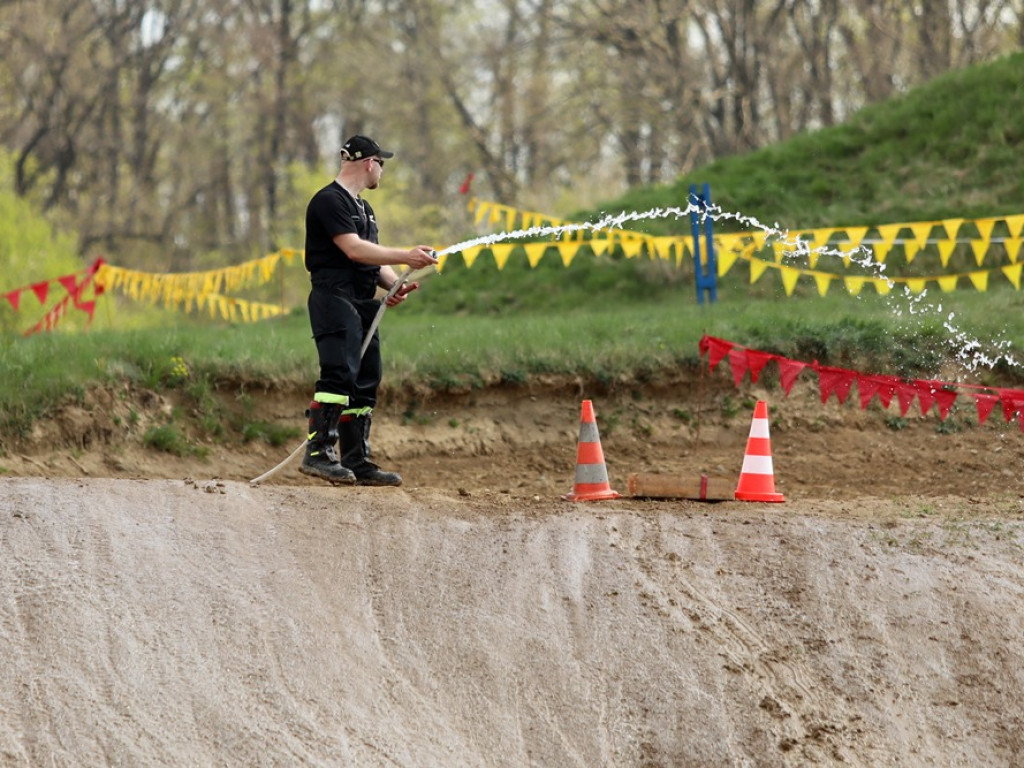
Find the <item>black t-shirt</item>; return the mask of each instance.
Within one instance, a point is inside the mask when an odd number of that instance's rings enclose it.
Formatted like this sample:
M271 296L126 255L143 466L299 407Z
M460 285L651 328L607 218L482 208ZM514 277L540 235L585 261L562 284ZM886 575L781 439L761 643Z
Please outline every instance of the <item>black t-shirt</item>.
M315 286L350 291L355 298L372 298L380 270L379 266L361 264L350 259L332 240L336 235L353 232L362 239L378 243L378 231L373 210L368 202L354 197L335 180L313 195L306 209L305 265Z

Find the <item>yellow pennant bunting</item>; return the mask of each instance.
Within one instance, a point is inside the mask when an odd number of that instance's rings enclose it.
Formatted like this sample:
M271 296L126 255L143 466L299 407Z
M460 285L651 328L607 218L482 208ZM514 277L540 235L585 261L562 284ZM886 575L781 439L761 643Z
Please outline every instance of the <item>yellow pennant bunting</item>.
M596 240L591 240L586 243L592 250L595 256L602 256L607 254L613 247L613 243L606 239L594 239Z
M531 268L536 268L549 246L549 243L528 243L523 245L527 259Z
M784 289L787 296L792 296L801 273L798 269L787 266L781 266L779 269Z
M564 266L569 267L580 246L569 243L562 243L558 245L558 250Z
M1019 238L1024 237L1024 214L1019 215L1009 216L1004 219L1004 220L1008 228L1009 236Z
M917 223L909 226L912 232L913 232L918 246L918 250L924 248L927 243L932 228L934 224L931 222L926 222L922 223Z
M511 253L516 246L513 244L492 244L490 248L497 267L499 271L503 270Z
M874 259L880 264L884 264L889 252L892 247L892 241L883 241L873 243Z
M984 260L989 247L989 240L986 236L984 239L976 240L971 240L971 248L978 266L981 266Z
M735 263L739 255L735 251L725 250L717 256L717 273L718 277L724 277Z
M1022 268L1024 268L1024 263L1018 263L1002 267L1002 271L1007 278L1013 285L1015 289L1020 290L1021 274Z
M958 275L950 275L937 278L937 280L940 290L945 293L953 292L956 289L959 277Z
M950 219L946 219L941 222L940 223L946 234L946 238L954 241L957 239L960 227L963 222L963 218L952 218Z
M481 245L465 249L461 252L465 266L470 269L479 255L482 249Z
M753 259L750 263L750 284L756 283L764 273L768 267L768 263L758 259Z
M836 276L826 273L815 272L813 274L819 295L824 298L827 294L832 280L837 279Z
M1021 247L1024 238L1019 236L1015 237L1008 237L1002 242L1009 261L1016 262L1020 259Z
M863 277L844 277L843 281L847 291L850 295L855 296L859 295L867 279Z
M980 219L975 221L976 226L982 239L987 242L991 239L992 232L996 223L996 219Z
M968 276L974 286L979 292L987 292L989 273L988 271L976 271L968 274Z
M920 249L919 243L915 240L905 240L903 244L906 262L908 264L912 263Z
M909 278L905 280L905 284L910 292L914 294L921 294L925 289L927 280L922 278Z
M902 224L893 224L889 225L881 225L877 227L879 235L884 243L891 247L903 226Z
M943 268L947 266L958 243L953 239L948 239L939 241L938 246L940 261Z
M849 243L853 246L857 246L861 243L869 228L865 226L863 227L847 227L846 232Z
M878 294L882 296L889 294L894 284L890 280L883 278L878 278L871 280Z
M640 254L644 244L642 240L624 240L621 244L624 254L627 259L637 258Z

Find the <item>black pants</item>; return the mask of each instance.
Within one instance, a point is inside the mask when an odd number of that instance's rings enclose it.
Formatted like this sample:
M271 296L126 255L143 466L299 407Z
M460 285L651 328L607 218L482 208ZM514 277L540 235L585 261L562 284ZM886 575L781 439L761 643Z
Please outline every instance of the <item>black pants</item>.
M379 335L376 331L362 359L359 354L367 331L380 306L379 301L350 299L335 292L315 288L311 291L308 303L311 324L319 358L320 374L314 391L349 396L348 408L372 408L376 405L377 392L382 375Z

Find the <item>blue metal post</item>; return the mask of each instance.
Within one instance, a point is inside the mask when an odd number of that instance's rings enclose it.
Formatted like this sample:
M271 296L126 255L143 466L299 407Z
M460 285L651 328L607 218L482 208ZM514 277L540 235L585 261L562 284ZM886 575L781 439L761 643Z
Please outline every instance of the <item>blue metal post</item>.
M689 192L690 203L698 208L699 212L691 210L690 214L693 243L697 299L699 304L703 303L705 290L710 302L714 303L717 298L717 268L713 240L712 220L710 216L704 216L705 243L706 259L701 259L700 230L700 219L710 203L710 184L704 183L701 195L697 193L697 185L691 185Z

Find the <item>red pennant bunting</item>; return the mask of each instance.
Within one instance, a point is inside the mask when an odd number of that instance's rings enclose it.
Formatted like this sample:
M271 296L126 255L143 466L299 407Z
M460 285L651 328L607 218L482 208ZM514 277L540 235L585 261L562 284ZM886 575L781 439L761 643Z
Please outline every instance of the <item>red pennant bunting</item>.
M946 419L958 395L956 391L944 387L936 391L935 396L938 406L941 421Z
M1015 420L1021 412L1024 412L1024 392L1020 392L1013 390L999 390L1005 420L1008 422Z
M36 283L30 286L31 289L35 294L41 304L45 304L48 295L49 287L49 281L41 281L43 282Z
M923 380L915 380L913 384L916 390L919 404L922 416L926 416L934 403L937 390L937 386L934 382Z
M780 379L782 387L787 396L788 396L796 379L802 370L807 367L806 363L790 360L786 358L777 358L780 371Z
M756 383L763 368L769 361L777 357L769 353L747 349L747 361L750 370L752 382Z
M15 311L18 311L19 307L20 299L21 289L17 289L6 294L5 293L5 298L8 300Z
M739 388L748 369L747 354L747 350L735 348L728 353L730 367L735 385Z
M56 279L67 291L72 296L76 296L79 289L76 275L67 275Z
M94 319L95 305L96 304L95 300L90 300L92 301L82 302L76 305L77 308L87 313L89 318L90 323Z
M733 346L732 343L717 338L709 337L709 369L713 372L720 361L729 353Z
M880 384L876 378L860 374L857 378L857 386L862 410L866 410L872 399L878 392Z
M890 376L876 376L875 378L879 383L878 396L884 407L888 409L895 394L897 385L900 382L898 378Z
M853 371L825 366L818 366L819 383L822 403L826 403L830 396L834 391L840 403L845 403L855 378Z
M901 418L906 416L917 394L917 389L913 383L902 381L898 381L894 384L899 403Z
M996 404L1000 396L986 393L972 393L977 402L977 409L979 420L979 425L984 424Z

